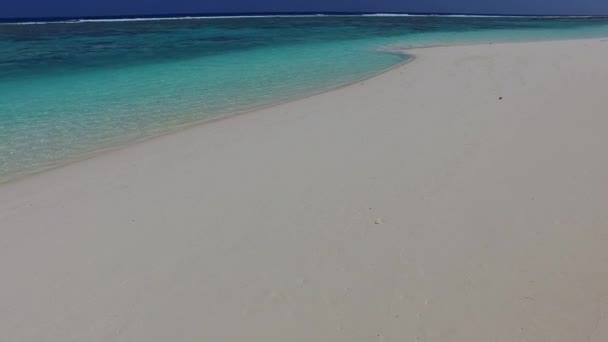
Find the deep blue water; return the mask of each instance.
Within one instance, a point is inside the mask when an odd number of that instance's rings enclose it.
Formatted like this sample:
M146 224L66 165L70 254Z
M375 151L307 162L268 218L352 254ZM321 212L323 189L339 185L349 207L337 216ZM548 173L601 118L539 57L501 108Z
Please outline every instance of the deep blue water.
M406 55L389 52L389 48L476 42L557 39L608 36L608 20L601 18L564 18L560 19L477 17L310 16L300 17L229 18L143 20L112 20L54 23L0 23L0 181L60 164L86 155L97 150L121 145L219 115L284 101L367 77L407 60Z

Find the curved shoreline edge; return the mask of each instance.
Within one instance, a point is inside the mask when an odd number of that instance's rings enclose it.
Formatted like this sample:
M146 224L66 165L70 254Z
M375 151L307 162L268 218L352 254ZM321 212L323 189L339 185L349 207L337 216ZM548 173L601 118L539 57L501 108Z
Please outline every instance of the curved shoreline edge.
M403 55L406 59L404 61L366 77L343 84L323 89L298 97L240 111L230 112L190 122L172 127L163 132L144 137L138 138L118 145L98 149L39 169L20 172L6 177L0 178L0 188L5 185L20 181L39 174L58 169L77 163L110 153L128 148L132 146L140 144L201 126L255 112L303 100L323 94L330 93L334 91L355 85L377 77L412 63L416 61L418 57L413 51L441 48L460 47L468 47L490 45L533 44L537 43L558 42L593 40L601 40L601 38L581 38L575 39L569 38L564 40L556 39L539 40L487 43L467 43L441 44L425 46L398 47L394 49L378 47L378 51L386 53Z
M325 88L300 96L296 96L290 99L275 102L243 110L214 115L206 118L174 126L162 132L143 137L138 138L112 146L98 149L55 163L46 167L42 167L35 170L27 170L4 177L0 178L0 188L4 185L19 181L38 174L57 169L115 151L124 149L134 145L142 143L169 135L174 134L203 125L266 109L298 101L354 85L376 77L413 62L417 57L408 53L406 49L390 51L377 50L383 53L395 54L404 56L405 60L394 65L374 73L366 77L342 84Z

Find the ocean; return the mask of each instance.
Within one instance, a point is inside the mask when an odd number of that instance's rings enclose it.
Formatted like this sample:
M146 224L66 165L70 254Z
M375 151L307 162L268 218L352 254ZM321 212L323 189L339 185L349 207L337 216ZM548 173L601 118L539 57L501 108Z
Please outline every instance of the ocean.
M394 51L402 48L438 45L601 37L608 37L608 18L574 18L430 16L368 15L312 16L121 18L56 21L0 22L0 183L88 156L97 151L117 147L217 117L290 100L350 83L371 76L407 61L411 56Z

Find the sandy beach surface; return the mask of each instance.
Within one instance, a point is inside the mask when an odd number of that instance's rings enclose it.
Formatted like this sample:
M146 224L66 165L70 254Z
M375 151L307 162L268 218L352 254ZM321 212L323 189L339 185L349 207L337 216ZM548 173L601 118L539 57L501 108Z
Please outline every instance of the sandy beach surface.
M591 40L442 47L414 50L417 60L374 78L316 96L194 127L0 186L0 341L265 341L345 341L500 341L603 342L608 340L608 40Z

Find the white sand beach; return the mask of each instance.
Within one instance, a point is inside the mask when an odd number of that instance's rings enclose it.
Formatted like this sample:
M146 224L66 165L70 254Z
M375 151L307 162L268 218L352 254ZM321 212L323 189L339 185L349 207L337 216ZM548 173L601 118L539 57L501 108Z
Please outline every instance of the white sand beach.
M515 341L608 342L608 39L440 47L413 50L415 61L373 78L312 97L200 125L0 186L0 341L159 341L361 342L376 341L511 342Z

